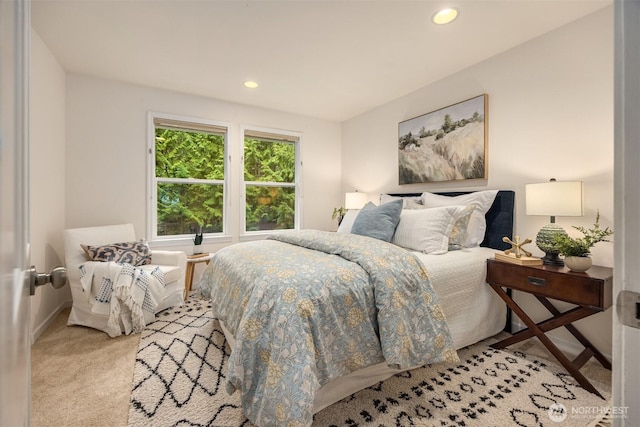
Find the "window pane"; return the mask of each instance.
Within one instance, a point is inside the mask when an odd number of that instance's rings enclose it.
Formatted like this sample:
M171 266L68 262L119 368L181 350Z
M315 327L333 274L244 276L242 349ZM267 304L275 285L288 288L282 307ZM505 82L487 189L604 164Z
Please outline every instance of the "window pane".
M244 180L258 182L280 182L293 183L295 179L295 147L294 143L267 141L245 138L244 149Z
M246 231L268 230L281 229L293 229L295 216L295 188L291 187L263 187L246 185Z
M201 132L156 128L155 143L156 159L155 176L166 178L187 178L220 180L224 179L224 136L222 135Z
M158 183L158 190L157 199L158 207L157 232L158 236L169 236L185 234L195 234L200 230L205 233L218 233L223 231L223 185L193 184Z

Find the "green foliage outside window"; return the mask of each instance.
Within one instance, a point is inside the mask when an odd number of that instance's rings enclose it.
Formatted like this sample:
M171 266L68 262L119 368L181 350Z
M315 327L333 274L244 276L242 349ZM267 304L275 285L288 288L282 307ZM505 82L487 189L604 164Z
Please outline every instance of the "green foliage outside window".
M224 135L201 132L156 128L155 152L156 156L155 177L163 179L191 179L193 182L157 182L157 236L166 236L202 233L219 233L223 231L224 157ZM246 230L292 229L295 225L295 147L294 143L246 138L244 142L244 179L246 183ZM271 185L255 185L259 183L271 183ZM204 181L219 181L214 183Z
M223 228L223 185L206 183L159 183L157 191L157 232L159 236L194 234L200 231L207 233L221 232ZM224 135L156 128L156 162L155 173L157 178L191 178L199 180L224 180Z
M293 229L295 225L295 187L274 185L268 186L252 185L251 183L263 182L278 183L295 183L295 147L294 143L269 141L245 138L244 149L244 178L246 183L246 230L251 231L277 229Z

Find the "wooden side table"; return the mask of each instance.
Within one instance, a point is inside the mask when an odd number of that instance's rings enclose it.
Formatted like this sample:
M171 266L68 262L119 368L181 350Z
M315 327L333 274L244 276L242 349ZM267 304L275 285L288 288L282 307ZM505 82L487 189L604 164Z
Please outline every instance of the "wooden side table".
M584 273L571 272L567 267L549 266L524 266L488 259L487 264L487 282L525 324L527 328L514 334L510 337L492 345L493 348L501 349L532 337L536 336L558 361L576 380L584 388L597 395L603 397L592 384L580 373L580 369L591 357L595 357L604 368L611 369L611 364L572 323L605 310L612 305L612 296L613 272L612 268L594 266ZM524 292L534 295L547 310L553 314L551 318L538 323L533 321L503 288ZM545 335L547 332L563 326L586 348L572 361ZM577 306L561 313L549 300L549 298L564 301Z
M184 299L186 300L191 290L194 272L195 264L199 263L204 262L208 265L214 254L212 253L201 253L203 254L191 255L187 255L187 260L185 282L185 290Z

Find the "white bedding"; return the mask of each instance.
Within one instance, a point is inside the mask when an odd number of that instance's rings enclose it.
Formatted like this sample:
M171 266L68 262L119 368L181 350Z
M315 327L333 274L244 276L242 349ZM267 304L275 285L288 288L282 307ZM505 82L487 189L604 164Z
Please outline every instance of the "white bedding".
M416 253L426 266L432 283L444 311L457 349L467 346L499 333L504 328L506 319L506 305L485 282L486 274L486 260L493 257L495 249L479 247L448 252L442 255L433 255ZM320 388L316 394L313 412L315 413L351 394L385 379L401 371L390 368L383 363L362 369L332 381ZM234 345L234 339L223 324L222 326L226 337L232 349Z
M443 255L435 255L416 253L425 265L444 311L457 349L470 345L498 333L504 328L506 319L506 305L485 282L486 276L486 260L493 257L497 250L483 247L478 247L449 252Z

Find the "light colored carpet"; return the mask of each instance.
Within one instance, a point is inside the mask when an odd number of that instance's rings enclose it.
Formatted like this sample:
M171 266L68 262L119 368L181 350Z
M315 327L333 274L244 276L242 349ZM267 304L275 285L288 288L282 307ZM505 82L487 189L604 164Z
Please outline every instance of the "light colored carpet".
M32 347L31 380L31 427L57 426L73 427L97 426L127 426L127 421L134 364L140 338L140 334L111 338L104 332L78 326L65 326L71 309L65 309Z
M163 313L153 329L162 329L161 324L169 325L168 317L184 316L183 326L168 328L161 335L173 335L179 328L190 332L190 336L182 337L170 352L174 355L174 362L164 364L160 370L151 366L160 363L162 340L158 338L153 345L140 340L140 334L111 339L104 333L81 327L66 327L68 310L64 311L32 348L32 426L135 426L204 425L208 423L186 422L194 408L210 408L213 396L224 398L224 403L212 412L207 410L209 426L251 426L243 417L237 403L237 396L227 397L219 371L224 373L224 363L227 357L222 334L216 327L217 322L200 316L200 310L206 312L206 302L199 301L197 305ZM412 409L414 425L432 425L436 423L417 419L420 407L402 404L407 392L415 400L415 392L407 389L407 382L417 382L416 390L427 392L432 380L443 374L456 377L456 384L469 383L471 377L464 381L441 366L434 366L434 371L406 378L390 379L380 386L365 390L320 412L315 419L314 426L343 425L379 426L396 425L396 417L402 426ZM566 396L576 395L575 403L585 406L594 396L575 386L572 379L553 363L553 358L533 339L514 347L527 354L525 358L515 353L515 364L543 362L551 373L558 368L561 375L552 377L557 390L566 390ZM581 371L607 396L610 392L610 372L591 360ZM551 422L545 411L530 411L531 400L516 415L526 425L537 416L541 425L561 425ZM141 381L140 368L143 353L156 354L146 368L149 379ZM149 375L153 370L175 380L171 383L192 383L187 388L169 387L155 374ZM497 361L502 353L513 353L514 346L508 352L488 351L484 358L495 363L506 363ZM513 392L520 400L530 399L523 389L514 385ZM483 357L478 345L462 354L464 360L467 354ZM491 412L490 425L500 425L497 413ZM575 425L589 425L593 419L581 419ZM361 409L354 412L355 401L362 401ZM165 395L161 404L154 408L159 400L157 393ZM165 401L172 404L173 410L164 410ZM442 425L457 425L451 418ZM152 421L145 411L157 415ZM598 398L597 405L609 405ZM496 341L490 338L484 344ZM479 410L480 418L485 409Z

